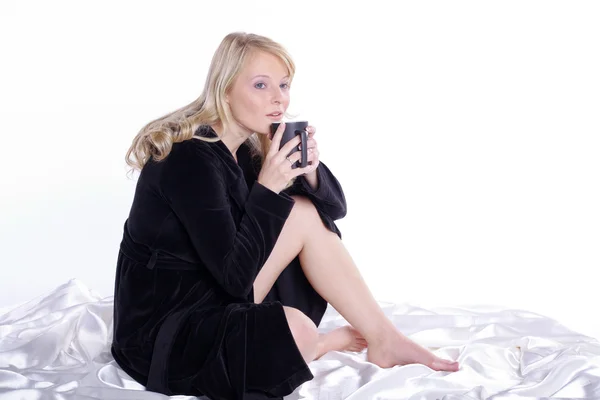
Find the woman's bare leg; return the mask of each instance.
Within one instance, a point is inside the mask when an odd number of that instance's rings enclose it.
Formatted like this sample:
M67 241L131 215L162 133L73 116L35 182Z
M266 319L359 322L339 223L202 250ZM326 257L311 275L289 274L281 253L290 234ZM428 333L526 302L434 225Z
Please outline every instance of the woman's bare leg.
M296 204L285 225L275 248L255 281L255 301L262 301L283 269L298 254L304 274L315 290L343 316L368 342L368 360L384 368L412 363L421 363L436 370L457 371L458 364L439 358L417 344L398 331L379 306L366 285L351 257L339 237L325 227L312 203L307 198L295 196ZM317 356L328 348L326 336L322 336L318 347Z
M309 201L301 197L293 196L296 200L296 205L288 218L273 250L254 282L254 300L257 304L262 302L285 266L289 264L300 252L304 244L307 229L312 223L306 220L305 215L307 211L310 213L309 207L314 207ZM345 350L359 352L367 346L367 342L357 330L350 326L343 326L325 334L319 334L317 347L312 353L315 360L328 352ZM291 326L295 323L301 325L302 321L289 321ZM288 319L297 314L291 313L291 316L285 315Z
M417 363L424 364L435 370L454 371L458 370L458 364L439 358L398 331L392 323L385 315L373 297L347 250L337 235L324 227L312 231L299 256L307 279L319 294L333 306L344 318L364 336L368 343L367 360L385 368L403 364Z

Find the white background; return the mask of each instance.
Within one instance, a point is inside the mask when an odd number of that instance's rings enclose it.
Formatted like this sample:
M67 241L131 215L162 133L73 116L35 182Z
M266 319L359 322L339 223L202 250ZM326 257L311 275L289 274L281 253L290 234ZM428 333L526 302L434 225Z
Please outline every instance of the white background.
M1 256L0 307L34 298L75 277L102 296L112 296L117 252L136 182L127 178L124 156L135 134L148 122L191 102L200 95L212 55L223 37L231 31L255 32L279 41L290 51L297 65L290 110L316 127L321 158L341 181L347 197L348 215L338 222L345 243L377 300L426 306L495 305L533 311L556 319L573 329L600 339L597 272L600 264L600 8L597 2L511 1L364 2L284 2L212 1L127 2L1 1L0 10L1 75L0 80L1 157L0 236Z

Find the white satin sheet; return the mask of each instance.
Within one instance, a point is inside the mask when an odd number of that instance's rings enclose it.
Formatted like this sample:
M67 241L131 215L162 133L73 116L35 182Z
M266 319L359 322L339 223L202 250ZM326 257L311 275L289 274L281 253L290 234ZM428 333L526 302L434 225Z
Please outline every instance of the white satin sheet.
M315 378L300 387L285 400L461 399L572 398L600 398L600 344L597 340L569 330L554 320L523 310L507 310L477 307L424 309L405 304L379 304L397 328L419 343L432 349L441 357L459 361L462 370L453 373L437 372L422 365L411 365L382 369L366 361L366 353L332 352L309 364ZM101 298L77 279L72 279L49 293L19 305L0 308L0 400L37 399L159 399L169 397L146 391L117 366L109 351L112 334L113 297ZM347 323L333 308L329 307L319 328L324 333ZM170 396L177 399L196 399L191 396Z

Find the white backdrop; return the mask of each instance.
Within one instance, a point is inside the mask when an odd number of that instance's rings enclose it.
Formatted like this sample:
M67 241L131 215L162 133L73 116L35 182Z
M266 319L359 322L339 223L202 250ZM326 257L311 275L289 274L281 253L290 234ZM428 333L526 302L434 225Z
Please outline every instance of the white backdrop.
M570 328L600 339L596 274L600 263L600 23L600 5L593 1L405 2L393 6L386 1L349 5L345 2L217 1L124 2L4 1L0 4L0 39L2 55L0 82L1 153L0 240L1 252L0 307L32 299L75 277L103 296L112 295L117 251L136 182L127 178L124 154L142 125L194 100L201 93L212 54L227 32L244 31L267 35L287 47L297 64L290 111L316 126L321 157L343 184L348 204L348 216L338 222L346 245L377 300L426 306L495 305L528 310L555 318Z

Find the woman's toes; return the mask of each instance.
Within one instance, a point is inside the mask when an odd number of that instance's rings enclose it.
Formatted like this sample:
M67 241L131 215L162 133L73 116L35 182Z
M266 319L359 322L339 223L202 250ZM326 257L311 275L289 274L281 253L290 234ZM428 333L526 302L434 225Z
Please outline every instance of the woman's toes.
M360 352L366 348L368 344L367 344L366 340L362 340L358 339L347 349L354 352Z
M432 369L439 371L449 371L454 372L459 370L459 366L458 362L454 361L447 360L441 359L437 359L432 362Z

